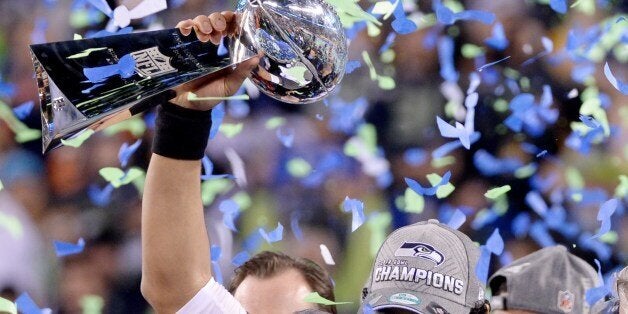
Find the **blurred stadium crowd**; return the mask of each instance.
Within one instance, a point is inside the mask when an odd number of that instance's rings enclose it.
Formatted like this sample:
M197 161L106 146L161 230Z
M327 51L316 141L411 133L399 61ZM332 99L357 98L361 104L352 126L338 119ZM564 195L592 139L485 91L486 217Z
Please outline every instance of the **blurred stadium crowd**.
M570 1L567 13L556 12L547 1L517 0L449 1L442 3L456 12L467 8L495 13L496 22L460 21L447 26L435 16L431 1L402 1L406 16L419 27L406 35L392 27L392 16L378 27L358 19L346 29L350 39L350 67L338 92L324 102L306 106L280 104L248 88L251 101L227 101L222 108L226 115L206 154L213 164L213 174L234 174L237 179L211 177L203 183L206 219L223 282L228 282L235 264L263 249L280 250L317 261L334 275L337 300L354 302L340 310L354 312L376 250L389 231L412 222L434 218L447 223L454 217L467 217L460 230L482 245L497 227L505 243L505 253L491 259L491 272L542 247L560 243L595 267L597 259L607 277L627 263L628 221L625 216L628 187L628 97L612 86L604 72L606 62L620 82L628 77L628 32L625 1ZM0 179L4 187L0 194L0 296L13 300L26 291L39 305L61 313L82 313L87 307L109 313L143 313L149 310L140 293L141 260L140 253L141 178L115 189L98 172L106 167L145 169L150 155L153 114L148 113L94 135L78 148L64 147L42 156L39 138L27 142L29 129L40 128L36 90L28 44L72 39L74 33L86 36L105 27L108 19L87 0L0 0L0 102ZM168 9L132 24L136 30L173 27L179 20L235 7L235 3L218 0L171 0ZM474 125L480 139L472 135L470 149L464 149L458 140L442 137L435 119L464 121L468 109L463 106L467 89L477 82L472 73L480 80ZM421 195L408 187L406 177L420 183L436 185L449 170L452 178L433 195ZM241 210L233 233L224 223L220 205L226 200L234 200ZM80 237L86 241L82 253L57 258L52 241L77 243ZM282 241L266 244L257 229L274 230L278 222L285 226ZM598 215L601 205L614 197L620 202L610 215ZM508 185L512 190L493 198L485 197L487 190ZM141 142L131 155L120 157L121 145L134 143ZM592 240L603 222L610 222L611 230ZM112 8L123 3L131 8L140 1L107 1ZM321 243L328 248L335 263L321 256ZM361 1L366 11L377 1ZM508 57L503 61L482 69L483 65ZM517 96L523 110L512 105ZM503 24L503 38L496 23Z

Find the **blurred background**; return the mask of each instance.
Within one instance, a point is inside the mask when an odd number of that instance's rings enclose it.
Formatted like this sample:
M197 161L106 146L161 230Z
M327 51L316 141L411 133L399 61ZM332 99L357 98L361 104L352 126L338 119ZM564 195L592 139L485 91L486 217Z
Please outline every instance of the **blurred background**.
M215 175L233 174L238 178L204 177L203 198L218 279L227 284L235 266L261 250L279 250L316 261L329 271L336 286L337 301L353 301L340 312L356 312L360 293L379 244L391 230L413 222L434 218L456 225L480 245L497 229L506 244L504 253L492 256L490 272L542 247L560 243L595 267L597 259L606 278L625 265L628 251L628 221L625 216L628 191L628 97L611 84L611 71L620 90L628 77L628 26L625 1L570 0L563 11L557 1L507 0L442 1L442 5L453 11L476 10L494 13L494 23L463 19L449 24L433 12L439 1L391 1L394 12L371 11L377 1L361 1L352 12L350 0L338 7L350 42L350 60L344 80L336 92L323 102L305 106L281 104L246 86L250 101L228 101L218 108L226 113L206 152ZM39 306L60 313L145 313L151 311L140 294L141 257L140 229L142 174L150 158L154 113L147 113L92 136L79 147L62 147L42 157L37 92L28 45L93 36L107 26L109 19L88 0L0 0L0 182L0 296L12 300L25 293ZM132 23L134 30L172 28L180 20L236 7L233 1L209 0L168 0L168 9ZM442 137L435 118L464 123L470 111L464 106L466 94L478 92L470 150L463 147L458 139ZM135 173L131 183L116 188L100 174L110 166ZM52 241L76 243L82 237L86 243L82 253L57 258ZM436 185L448 171L452 177L433 195L421 195L407 187L406 177L424 186ZM232 232L222 220L226 202L235 202L240 212ZM258 229L272 230L283 224L282 240L268 244ZM613 199L618 201L611 215L597 215L602 205ZM111 9L123 4L132 9L142 1L107 0ZM490 198L484 195L489 189L510 185L509 192ZM595 238L603 221L611 224L610 230ZM322 256L321 244L329 250L333 263ZM370 11L381 23L366 18Z

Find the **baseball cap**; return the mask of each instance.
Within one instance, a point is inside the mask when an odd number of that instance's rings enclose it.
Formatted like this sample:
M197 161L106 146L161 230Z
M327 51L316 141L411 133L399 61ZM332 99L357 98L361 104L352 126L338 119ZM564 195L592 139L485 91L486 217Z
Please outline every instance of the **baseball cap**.
M494 294L501 287L506 287L505 295L494 295L491 301L491 308L496 309L506 310L513 309L526 310L551 314L578 313L590 313L590 307L585 300L586 290L598 286L599 280L597 273L589 264L580 258L568 252L564 246L550 246L542 249L517 260L511 264L497 271L489 280L489 285Z
M392 232L386 239L378 251L368 280L363 291L362 304L359 313L363 313L366 307L375 311L389 309L404 309L412 312L428 314L443 313L467 313L480 302L484 303L484 289L474 272L480 253L478 247L464 234L432 219L403 227Z

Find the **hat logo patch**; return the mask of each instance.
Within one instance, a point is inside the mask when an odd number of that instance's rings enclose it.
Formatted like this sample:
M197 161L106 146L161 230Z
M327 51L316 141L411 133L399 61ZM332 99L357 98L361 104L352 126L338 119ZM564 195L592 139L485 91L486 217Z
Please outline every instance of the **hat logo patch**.
M575 298L573 293L567 290L568 291L559 291L558 295L558 299L557 306L561 311L565 313L569 313L572 312L574 305Z
M398 257L416 257L426 259L434 262L437 266L443 263L445 259L442 253L437 250L431 245L423 243L417 242L404 242L399 249L396 250L394 255Z
M393 302L406 305L418 305L422 302L421 301L417 296L407 293L397 293L390 296L389 299L390 302Z

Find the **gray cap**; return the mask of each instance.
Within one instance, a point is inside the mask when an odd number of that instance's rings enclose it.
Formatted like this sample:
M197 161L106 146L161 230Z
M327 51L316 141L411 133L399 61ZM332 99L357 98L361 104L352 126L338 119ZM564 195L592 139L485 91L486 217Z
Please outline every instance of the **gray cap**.
M619 307L622 312L620 313L628 313L628 266L619 272L617 279L616 284L617 293L619 298Z
M590 313L590 307L585 299L585 294L588 289L598 286L599 280L597 273L589 264L580 258L568 252L564 246L553 246L542 249L517 260L511 264L497 271L489 280L489 286L495 294L504 283L506 289L505 294L494 295L491 301L492 309L510 310L515 309L539 312L551 314L577 313L582 314Z
M374 310L380 310L393 308L404 309L419 313L467 313L479 303L484 303L484 289L475 274L475 268L480 254L479 249L466 235L434 220L430 220L399 228L390 234L380 248L376 256L374 264L364 290L360 314L367 305Z

